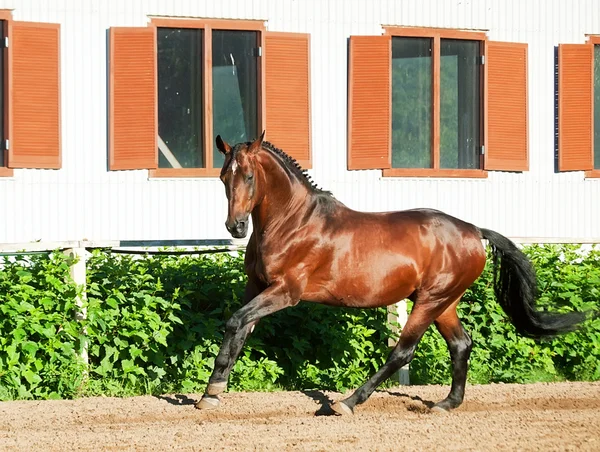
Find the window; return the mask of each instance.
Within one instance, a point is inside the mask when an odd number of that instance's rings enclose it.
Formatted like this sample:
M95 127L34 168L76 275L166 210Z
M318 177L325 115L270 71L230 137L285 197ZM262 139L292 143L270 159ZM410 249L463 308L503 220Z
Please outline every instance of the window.
M527 46L522 44L489 42L484 33L448 30L387 27L385 36L352 36L350 43L348 169L383 169L384 176L486 177L486 170L524 171L528 169L527 130Z
M205 167L204 147L202 143L204 114L203 109L202 66L202 30L194 29L160 28L156 31L158 36L157 51L158 89L158 168L200 168Z
M218 134L231 143L253 140L265 128L267 139L297 159L306 167L310 167L310 116L308 59L309 55L309 37L304 34L266 32L262 22L213 20L154 19L148 28L111 28L110 135L110 169L151 169L150 176L170 177L218 176L223 160L214 143Z
M586 171L586 177L600 177L600 36L590 36L586 44L559 44L558 64L559 68L558 93L558 171Z
M480 125L482 119L480 115L482 100L480 95L481 67L481 43L477 41L450 39L441 39L440 94L440 167L446 169L480 169L482 165Z
M249 141L260 135L258 117L259 113L257 92L259 92L258 79L257 48L260 47L258 32L246 31L216 30L213 33L212 71L213 89L213 136L220 134L233 143ZM218 150L214 141L212 149L214 166L220 169L224 161L224 157Z
M203 30L190 28L161 28L157 29L158 39L158 128L159 168L221 168L224 158L215 145L205 148L203 141L204 120L202 75L203 71ZM220 134L232 143L248 141L259 135L258 80L257 50L260 46L259 35L256 31L211 30L212 53L211 61L213 136Z
M392 168L433 168L432 143L432 115L434 83L432 69L433 40L429 38L394 37L392 39ZM440 39L440 76L436 82L439 86L440 121L439 168L450 169L479 169L481 144L480 129L480 77L481 68L478 62L481 54L480 43L476 41Z
M60 28L58 24L49 24L13 21L11 12L0 10L0 37L2 41L0 63L0 108L2 115L0 122L0 176L11 176L14 168L40 168L57 169L61 167L60 110Z
M431 145L432 129L431 125L432 109L432 43L430 38L414 38L392 37L392 168L429 168L432 162Z

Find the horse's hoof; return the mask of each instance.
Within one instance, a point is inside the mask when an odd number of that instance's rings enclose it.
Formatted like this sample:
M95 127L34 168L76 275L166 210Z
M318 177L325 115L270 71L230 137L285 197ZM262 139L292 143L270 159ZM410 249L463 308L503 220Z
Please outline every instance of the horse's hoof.
M353 410L344 403L340 401L338 401L331 405L331 409L338 415L354 415Z
M430 410L432 412L438 414L448 414L449 412L449 410L438 405L434 405Z
M213 396L207 395L205 394L201 399L200 401L195 404L195 408L201 410L214 409L219 407L221 402L220 401L217 396Z
M209 383L204 393L211 396L215 396L220 394L224 392L227 386L227 382L225 381L223 382L213 383Z

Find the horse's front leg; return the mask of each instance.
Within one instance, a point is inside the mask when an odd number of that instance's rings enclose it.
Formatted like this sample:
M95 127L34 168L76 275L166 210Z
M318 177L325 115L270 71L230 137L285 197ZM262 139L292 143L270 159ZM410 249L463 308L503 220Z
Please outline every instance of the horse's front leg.
M234 313L231 318L227 321L225 333L222 345L215 361L215 365L207 387L201 400L196 404L196 408L203 409L217 408L221 402L217 396L225 391L230 373L240 352L254 324L263 317L298 303L299 299L290 292L289 288L282 284L273 284L255 297L247 304Z

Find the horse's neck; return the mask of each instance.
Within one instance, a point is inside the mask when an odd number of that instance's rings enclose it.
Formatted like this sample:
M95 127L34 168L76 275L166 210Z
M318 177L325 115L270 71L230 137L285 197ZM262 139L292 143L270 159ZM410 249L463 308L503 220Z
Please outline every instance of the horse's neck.
M305 185L290 176L273 155L269 155L262 163L265 175L265 182L264 195L260 204L256 206L252 213L253 225L256 232L262 234L276 231L286 227L294 227L294 218L298 216L298 211L306 204L309 191Z

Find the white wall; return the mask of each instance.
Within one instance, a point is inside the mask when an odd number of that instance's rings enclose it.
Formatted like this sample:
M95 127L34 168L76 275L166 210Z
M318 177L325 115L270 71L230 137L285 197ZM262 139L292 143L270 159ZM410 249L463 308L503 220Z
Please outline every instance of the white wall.
M561 43L582 43L586 34L600 34L600 0L218 0L0 0L0 9L14 9L14 20L61 23L63 169L59 170L15 170L13 178L0 178L0 243L40 240L156 240L229 238L223 225L226 213L225 194L218 179L148 179L147 171L107 172L107 29L112 26L145 26L149 15L205 17L266 20L269 31L310 32L312 41L311 78L312 89L313 179L352 208L372 211L424 207L434 207L512 237L556 237L576 240L583 237L600 237L600 179L586 181L581 172L554 174L554 47ZM487 179L450 179L382 178L380 171L346 171L347 39L352 34L380 34L382 24L488 30L489 39L529 43L529 105L530 171L522 174L490 172Z

